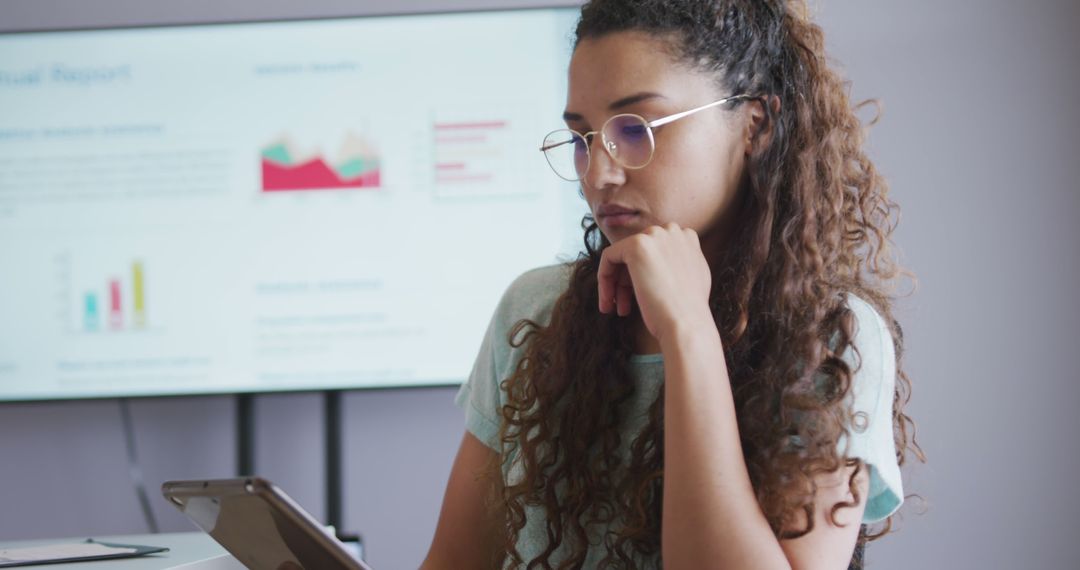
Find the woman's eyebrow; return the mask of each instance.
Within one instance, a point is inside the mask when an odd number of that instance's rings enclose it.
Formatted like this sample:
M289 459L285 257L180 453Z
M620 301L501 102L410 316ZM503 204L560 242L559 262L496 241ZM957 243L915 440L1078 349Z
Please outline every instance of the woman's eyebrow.
M658 98L663 99L667 99L663 95L653 92L641 92L617 100L609 105L609 110L615 111L642 101L654 99ZM581 114L569 111L563 113L563 118L565 122L575 121L582 121L583 117Z

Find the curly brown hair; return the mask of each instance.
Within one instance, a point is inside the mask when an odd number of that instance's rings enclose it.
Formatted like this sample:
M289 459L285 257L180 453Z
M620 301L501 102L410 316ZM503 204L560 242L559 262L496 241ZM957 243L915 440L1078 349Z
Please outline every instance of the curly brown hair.
M848 84L827 65L822 30L810 20L804 0L594 0L583 6L575 42L621 31L643 31L665 41L674 57L714 76L724 92L759 95L767 116L747 165L736 205L740 222L722 252L705 251L713 275L710 302L728 363L743 451L759 504L778 538L795 538L813 530L816 475L851 466L864 470L863 460L842 457L836 445L853 419L843 400L851 389L852 371L841 356L851 343L856 323L844 297L850 292L871 303L889 326L895 348L897 377L892 413L896 459L903 465L907 449L926 461L914 438L914 422L902 411L910 396L910 382L901 367L902 334L890 308L898 276L914 277L893 260L891 239L899 209L887 196L887 185L863 150L864 129L848 96ZM609 552L601 566L634 566L644 559L659 563L663 465L663 390L650 408L647 426L631 441L629 458L617 455L624 436L619 408L635 394L628 364L636 344L632 320L597 312L597 272L601 251L610 244L591 216L585 216L585 250L573 264L568 288L556 301L548 325L524 319L511 329L509 343L526 351L510 377L501 382L508 401L501 411L500 448L490 467L498 515L504 523L504 559L529 567L551 568L554 551L566 543L571 553L558 568L582 568L589 547L587 529L592 524L611 525L604 542ZM516 546L529 507L544 510L548 548L533 560L522 560ZM505 481L503 469L517 461L525 471L520 481ZM878 533L860 532L859 546L891 529L891 516ZM859 502L854 474L848 482L856 502L833 505L831 513ZM807 515L801 529L792 524L801 512ZM779 99L778 113L769 103Z

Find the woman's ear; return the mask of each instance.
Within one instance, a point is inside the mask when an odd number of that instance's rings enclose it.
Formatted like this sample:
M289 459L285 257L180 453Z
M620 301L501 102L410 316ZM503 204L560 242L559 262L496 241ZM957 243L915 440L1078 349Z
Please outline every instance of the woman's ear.
M775 95L768 95L749 101L747 105L749 116L744 135L744 146L747 157L755 151L755 142L758 147L764 148L769 145L773 131L774 125L772 124L780 112L780 98ZM764 104L767 100L772 112L773 121L766 115Z

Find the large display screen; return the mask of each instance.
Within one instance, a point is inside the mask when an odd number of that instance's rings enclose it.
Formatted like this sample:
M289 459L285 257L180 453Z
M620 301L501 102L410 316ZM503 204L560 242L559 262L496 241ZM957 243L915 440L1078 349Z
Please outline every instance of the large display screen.
M581 246L581 219L587 208L573 185L553 176L538 149L544 134L560 126L575 9L542 9L285 22L8 34L0 38L0 400L255 392L453 384L467 376L498 298L513 278L527 269L575 257Z

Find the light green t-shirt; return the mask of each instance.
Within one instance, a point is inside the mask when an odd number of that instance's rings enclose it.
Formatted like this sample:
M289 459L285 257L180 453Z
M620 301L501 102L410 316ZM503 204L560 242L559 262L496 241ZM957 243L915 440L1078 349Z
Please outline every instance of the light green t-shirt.
M841 356L855 372L849 401L866 421L852 428L850 442L843 436L837 447L849 457L863 459L870 467L870 485L863 523L878 522L895 512L901 504L903 495L900 472L896 459L892 428L892 404L896 373L893 342L886 323L870 304L855 295L848 295L848 305L856 317L856 329L853 344L858 348L862 365L856 368L857 360L850 348ZM465 413L467 430L492 449L498 449L499 410L506 401L506 393L499 388L500 382L510 376L524 352L524 347L514 348L507 342L509 331L520 319L527 318L543 325L547 325L555 301L569 285L570 265L555 265L531 270L515 280L504 294L489 325L470 376L457 393L455 402ZM632 355L630 373L637 385L632 402L628 402L627 431L623 452L647 422L647 410L662 389L664 376L662 354ZM526 561L543 551L548 541L541 508L531 508L517 547ZM607 554L600 540L604 529L591 529L597 537L589 551L585 567L593 567ZM512 470L504 475L511 482L521 475Z

